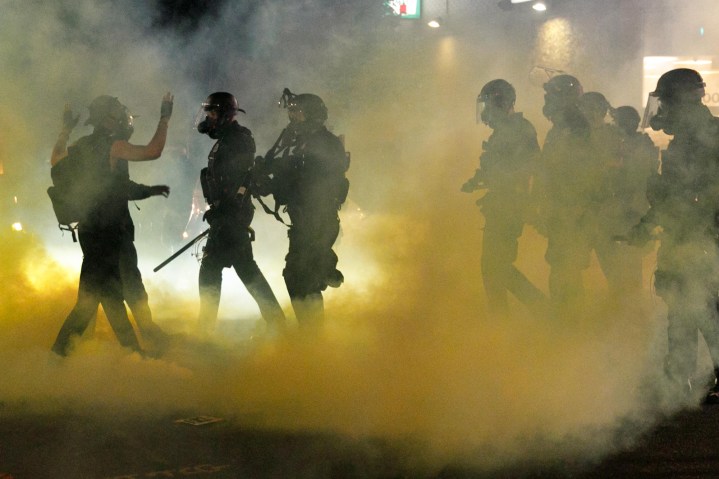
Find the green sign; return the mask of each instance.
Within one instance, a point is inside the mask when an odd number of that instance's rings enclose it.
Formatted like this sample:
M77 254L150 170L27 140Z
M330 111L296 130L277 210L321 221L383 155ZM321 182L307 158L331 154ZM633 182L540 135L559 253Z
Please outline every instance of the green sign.
M417 19L421 18L421 0L387 0L386 4L389 9L391 14L402 18L411 19Z

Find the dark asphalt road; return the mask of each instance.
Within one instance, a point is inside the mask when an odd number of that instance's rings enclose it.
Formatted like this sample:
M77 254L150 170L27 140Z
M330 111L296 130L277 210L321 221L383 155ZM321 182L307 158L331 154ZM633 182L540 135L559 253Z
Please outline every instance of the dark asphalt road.
M7 407L0 408L0 479L74 479L209 478L431 478L435 479L494 478L538 478L569 477L583 479L616 478L719 478L719 406L708 406L680 413L666 420L641 438L630 449L607 458L592 466L563 465L525 466L520 469L483 473L463 467L448 467L433 471L422 470L412 463L395 447L381 440L358 440L329 435L256 430L241 425L243 421L226 418L219 422L198 426L175 422L179 417L110 417L106 414L67 415L30 413Z

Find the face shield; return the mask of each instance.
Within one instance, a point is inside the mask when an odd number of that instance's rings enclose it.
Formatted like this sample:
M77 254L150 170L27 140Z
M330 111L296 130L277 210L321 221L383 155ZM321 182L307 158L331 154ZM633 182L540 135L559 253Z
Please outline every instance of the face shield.
M486 104L481 94L477 96L476 105L476 122L477 124L484 123L484 119L483 116L485 110Z
M662 128L655 128L652 124L653 121L656 125L656 120L659 115L661 105L661 101L658 96L653 92L649 94L640 127L643 130L650 127L650 126L657 131Z
M196 130L202 134L206 134L216 121L216 114L212 116L211 112L216 112L219 105L215 105L205 102L203 102L199 108L194 118L193 125Z

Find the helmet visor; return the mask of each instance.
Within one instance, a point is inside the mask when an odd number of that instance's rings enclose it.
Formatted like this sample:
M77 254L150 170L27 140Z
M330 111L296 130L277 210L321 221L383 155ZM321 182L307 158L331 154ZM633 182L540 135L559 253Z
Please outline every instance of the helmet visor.
M658 113L661 105L661 101L658 96L653 92L649 94L644 113L640 127L643 130L650 127L650 122Z
M478 124L483 123L482 114L482 113L485 109L486 105L484 97L481 94L477 96L476 105L476 123Z
M199 108L197 112L194 117L193 123L193 127L197 130L198 125L206 119L208 112L212 111L216 109L217 105L213 105L203 102Z

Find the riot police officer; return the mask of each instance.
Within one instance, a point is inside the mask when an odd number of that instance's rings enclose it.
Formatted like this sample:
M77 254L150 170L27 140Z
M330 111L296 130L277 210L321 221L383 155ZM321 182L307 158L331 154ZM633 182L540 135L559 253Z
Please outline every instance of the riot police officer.
M604 95L598 92L587 92L580 97L578 107L587 120L590 128L588 150L592 160L601 170L599 189L590 207L587 223L590 229L590 242L605 276L611 297L620 301L626 299L635 302L642 285L642 260L643 252L615 239L626 232L649 209L645 199L645 185L651 171L651 157L630 157L625 142L625 136L616 124L606 122L609 112L613 110Z
M537 165L539 150L535 128L521 113L513 111L517 93L513 86L504 79L495 79L484 85L477 99L478 113L477 119L494 130L488 140L483 143L483 151L480 157L480 166L475 173L462 187L463 192L470 193L479 189L485 189L487 193L476 203L481 206L485 221L483 234L481 267L484 287L487 296L489 309L493 314L506 315L508 311L508 292L513 293L517 298L536 312L543 310L544 295L513 264L518 254L518 239L522 233L530 207L530 184Z
M598 193L602 167L593 160L589 147L590 125L577 106L584 89L576 78L566 73L552 77L544 86L545 94L544 114L553 124L546 137L541 157L541 169L538 177L536 199L539 207L540 231L546 232L548 243L545 259L550 266L549 285L551 300L554 306L564 307L577 305L584 293L582 273L590 264L591 206Z
M322 292L328 287L339 287L345 279L337 267L338 257L332 249L340 230L339 210L346 198L349 186L345 173L349 166L349 160L341 140L326 128L325 123L328 117L327 107L319 96L307 93L295 95L285 89L289 123L278 141L284 159L278 159L274 171L270 189L277 202L285 204L291 223L288 233L289 249L283 274L287 288L300 328L307 332L318 331L324 319L324 305Z
M659 78L655 91L650 94L648 111L653 111L652 103L658 106L657 114L648 120L654 130L662 130L673 137L661 158L661 171L650 180L647 190L650 209L633 230L632 238L636 244L646 240L656 225L660 227L660 247L657 254L657 269L655 273L655 286L657 293L666 303L668 310L666 373L673 385L683 388L692 377L697 361L698 331L703 336L714 364L715 374L719 372L719 326L716 303L719 286L719 250L717 246L717 215L719 211L719 122L702 102L705 91L705 84L700 74L694 70L681 68L667 72ZM707 396L708 401L717 402L717 390L715 385Z
M250 226L255 212L249 189L252 169L254 164L255 143L250 130L237 122L236 113L241 110L235 97L228 92L215 92L208 96L198 112L196 123L197 131L216 140L208 156L208 166L201 171L201 182L204 196L210 207L203 218L211 225L199 272L200 309L199 326L202 332L209 332L214 329L219 307L223 268L233 267L251 295L255 299L271 333L282 332L285 320L284 314L272 290L253 257L252 244L255 235Z

